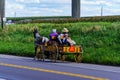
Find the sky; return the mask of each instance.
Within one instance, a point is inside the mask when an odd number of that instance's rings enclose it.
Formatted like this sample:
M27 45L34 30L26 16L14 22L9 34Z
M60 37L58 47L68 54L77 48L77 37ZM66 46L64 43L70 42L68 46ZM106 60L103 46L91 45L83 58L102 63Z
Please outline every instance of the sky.
M71 0L6 0L5 5L5 16L8 17L20 17L37 16L71 16ZM120 15L120 0L81 0L81 17L96 16L101 16L101 8L103 8L103 16L116 15Z

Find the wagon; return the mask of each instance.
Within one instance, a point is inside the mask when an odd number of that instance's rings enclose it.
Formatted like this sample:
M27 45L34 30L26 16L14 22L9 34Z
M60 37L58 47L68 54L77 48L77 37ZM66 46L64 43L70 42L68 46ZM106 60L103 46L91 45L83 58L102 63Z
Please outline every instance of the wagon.
M53 44L47 45L38 45L37 50L37 55L36 53L37 59L40 59L44 61L45 59L46 54L45 56L46 52L49 56L48 58L51 58L49 59L56 62L56 60L60 59L61 61L65 61L67 55L72 54L74 55L74 58L75 62L81 62L83 51L81 46L73 46L63 45L59 45L55 42L51 43Z

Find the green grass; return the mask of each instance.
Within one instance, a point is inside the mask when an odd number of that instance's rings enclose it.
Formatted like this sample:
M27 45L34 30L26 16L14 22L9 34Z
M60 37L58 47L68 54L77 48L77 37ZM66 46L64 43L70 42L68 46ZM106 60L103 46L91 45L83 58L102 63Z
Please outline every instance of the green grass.
M35 26L36 27L37 27L39 31L40 34L47 37L49 36L49 34L53 28L56 28L59 33L64 27L65 27L69 29L69 31L71 38L75 40L77 44L82 46L84 51L83 56L82 62L85 63L103 64L112 65L120 65L120 44L120 22L112 22L114 23L106 22L80 22L76 23L66 23L62 24L44 23L28 24L24 24L8 25L4 31L0 30L0 52L2 53L16 55L24 56L28 56L32 57L34 55L34 51L33 36L32 32ZM69 56L69 60L73 61L73 60L72 56Z

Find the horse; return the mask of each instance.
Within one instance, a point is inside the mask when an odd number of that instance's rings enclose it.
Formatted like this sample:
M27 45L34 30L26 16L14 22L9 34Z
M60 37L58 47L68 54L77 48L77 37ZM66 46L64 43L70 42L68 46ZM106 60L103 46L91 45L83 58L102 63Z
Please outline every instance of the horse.
M37 59L35 58L40 59L38 58L42 57L40 58L44 60L44 45L47 44L47 43L49 40L47 37L41 36L40 35L38 32L39 31L35 28L33 32L34 36L34 45L35 49L35 53L34 57L35 55L34 59ZM40 50L42 51L39 51Z

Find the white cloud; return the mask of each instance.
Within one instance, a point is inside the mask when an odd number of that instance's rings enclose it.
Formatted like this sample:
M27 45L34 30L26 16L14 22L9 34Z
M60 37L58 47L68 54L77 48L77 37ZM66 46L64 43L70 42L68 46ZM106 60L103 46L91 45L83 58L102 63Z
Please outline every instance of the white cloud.
M14 12L23 11L24 11L25 7L25 6L26 5L17 3L6 1L6 7L5 12L6 10L6 16L12 16L16 13Z
M90 1L86 0L81 0L82 4L87 5L101 5L112 6L112 2L111 4L109 0L109 2L105 0L98 0L94 1L90 0L92 1L88 0Z
M15 12L17 15L18 16L57 16L55 15L60 16L70 16L71 14L71 0L6 0L6 16L9 17L15 16ZM120 0L81 0L81 5L82 3L81 7L82 11L81 9L81 15L84 16L99 16L101 12L101 6L103 6L104 15L120 15L120 9L119 11L120 5L119 6Z
M28 3L40 3L40 0L16 0L16 2Z
M113 9L107 8L103 10L103 14L106 15L120 15L119 12L120 14L120 10L118 9Z
M6 6L7 4L6 9L10 10L13 9L13 10L17 9L18 10L26 8L25 7L25 5L20 4L16 3L12 3L6 2Z
M41 0L41 2L48 3L71 3L71 0Z

